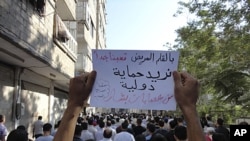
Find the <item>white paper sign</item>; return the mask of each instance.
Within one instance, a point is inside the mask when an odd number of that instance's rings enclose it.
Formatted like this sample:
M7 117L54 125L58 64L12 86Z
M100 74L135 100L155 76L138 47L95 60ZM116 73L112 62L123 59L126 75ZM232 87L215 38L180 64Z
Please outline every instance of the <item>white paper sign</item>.
M179 52L175 51L155 51L121 50L92 50L93 69L97 71L97 75L95 83L92 92L90 100L90 106L100 107L119 108L149 109L156 110L176 110L176 103L174 97L174 84L172 75L174 70L177 70L179 56Z

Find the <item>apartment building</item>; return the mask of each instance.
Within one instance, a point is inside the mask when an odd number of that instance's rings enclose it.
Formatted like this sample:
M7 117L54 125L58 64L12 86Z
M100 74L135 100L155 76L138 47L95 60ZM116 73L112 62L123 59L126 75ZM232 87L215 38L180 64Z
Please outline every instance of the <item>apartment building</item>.
M77 6L77 10L76 14L78 26L77 36L78 48L78 52L76 68L76 74L79 75L86 72L90 72L93 68L92 67L92 54L91 50L94 49L102 49L106 48L106 36L105 31L107 22L106 15L106 0L78 0ZM83 112L84 114L89 113L94 113L96 112L96 108L87 106L88 107L85 107Z
M1 0L0 3L0 90L0 113L6 116L6 125L9 131L21 124L26 126L31 136L32 130L32 123L36 120L39 115L43 115L43 121L52 123L53 124L61 118L67 103L67 99L69 83L69 79L92 69L91 49L96 48L101 49L106 48L105 31L106 20L105 9L105 0Z

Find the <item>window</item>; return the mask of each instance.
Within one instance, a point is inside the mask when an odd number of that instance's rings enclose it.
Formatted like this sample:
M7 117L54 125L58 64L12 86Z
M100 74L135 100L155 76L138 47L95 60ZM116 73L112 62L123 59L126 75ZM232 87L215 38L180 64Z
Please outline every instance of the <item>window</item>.
M35 10L37 11L40 16L44 16L45 14L45 10L46 0L29 0L29 2L33 5Z

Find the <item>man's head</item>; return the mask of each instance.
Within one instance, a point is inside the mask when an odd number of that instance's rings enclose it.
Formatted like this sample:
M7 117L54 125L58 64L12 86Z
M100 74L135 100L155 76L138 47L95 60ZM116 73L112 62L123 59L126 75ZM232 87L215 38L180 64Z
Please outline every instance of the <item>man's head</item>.
M112 137L112 130L111 130L107 128L108 129L105 129L103 133L103 137L108 139Z
M150 123L148 125L147 123L147 128L150 133L154 133L156 129L154 124Z
M48 132L49 131L50 132L52 128L52 125L49 123L47 123L43 125L43 130L44 132Z
M129 124L127 123L129 122L124 121L121 126L122 128L122 130L127 130Z
M0 115L0 123L4 123L5 121L5 116L4 115Z
M177 126L176 128L175 126L174 135L174 136L177 141L186 141L187 139L187 130L185 126Z
M38 116L38 120L42 120L42 116Z
M137 124L137 125L141 125L142 123L142 119L141 118L137 118L137 122L136 120Z
M112 125L110 120L109 120L106 122L106 126L109 127Z
M14 129L16 130L12 130L8 136L7 139L7 141L28 141L28 134L26 130L18 129Z
M218 118L217 120L217 124L220 126L222 126L224 122L225 121L221 118Z

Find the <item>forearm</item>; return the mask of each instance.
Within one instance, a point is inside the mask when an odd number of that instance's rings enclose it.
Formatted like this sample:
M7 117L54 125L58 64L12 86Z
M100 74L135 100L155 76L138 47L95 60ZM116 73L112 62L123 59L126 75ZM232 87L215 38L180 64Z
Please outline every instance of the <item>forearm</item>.
M202 127L201 126L200 120L197 112L195 106L188 108L181 108L185 119L187 124L187 130L188 140L191 141L206 141L205 138Z
M65 111L59 127L58 128L57 132L54 138L54 141L68 141L73 140L74 133L77 119L82 108L78 106L71 105L69 104Z

